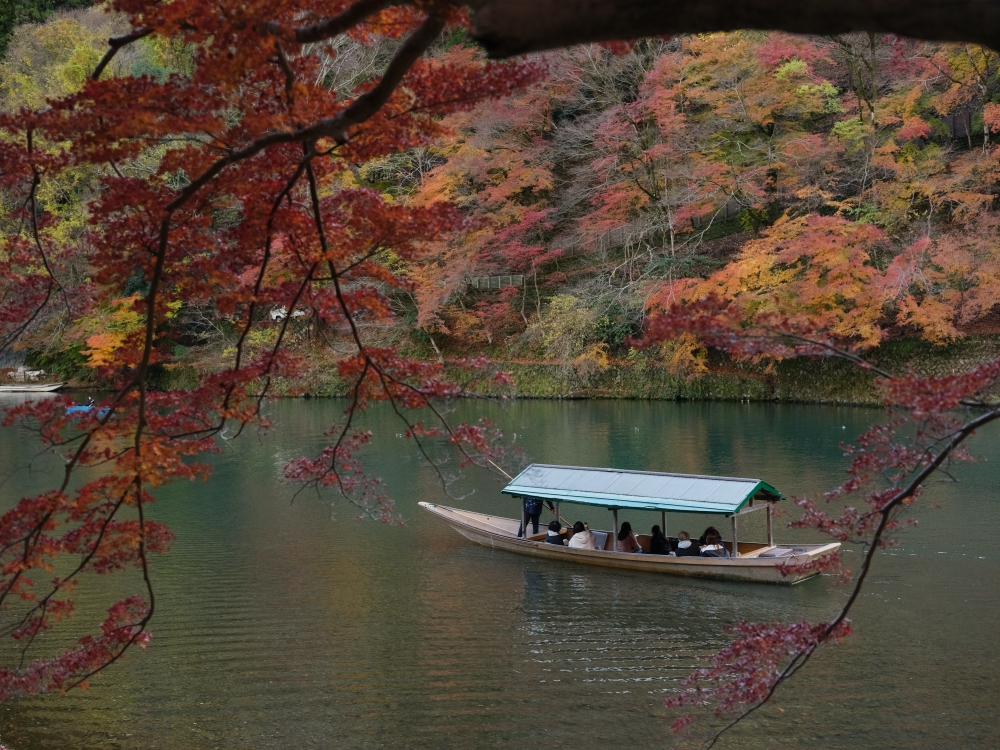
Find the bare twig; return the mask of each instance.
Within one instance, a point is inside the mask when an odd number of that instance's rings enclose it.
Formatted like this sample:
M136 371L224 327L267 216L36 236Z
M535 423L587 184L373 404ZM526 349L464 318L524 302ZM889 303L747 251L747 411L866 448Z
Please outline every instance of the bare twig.
M280 37L290 37L299 43L317 42L334 37L341 34L360 23L372 15L391 5L400 4L389 0L359 0L341 13L328 19L306 26L290 28L275 21L270 21L262 24L260 28L265 32Z
M149 27L143 27L127 34L107 39L109 48L96 67L90 77L93 80L98 80L105 68L109 64L120 49L129 44L153 33L153 29Z
M881 548L880 542L890 520L892 511L912 497L918 490L965 440L981 427L1000 418L1000 409L994 409L964 424L951 438L935 457L931 460L897 492L876 511L880 516L880 520L868 544L859 573L849 596L837 615L827 623L824 633L824 639L830 636L847 617L859 597L876 552ZM796 654L777 677L763 698L736 717L706 741L705 746L706 750L713 747L721 736L770 700L779 686L805 665L824 640L814 641L807 649Z

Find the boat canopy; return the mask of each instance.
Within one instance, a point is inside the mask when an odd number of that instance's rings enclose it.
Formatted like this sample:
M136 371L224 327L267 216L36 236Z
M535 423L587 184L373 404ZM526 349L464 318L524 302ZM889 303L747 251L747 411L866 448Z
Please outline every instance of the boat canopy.
M511 481L501 492L515 496L528 496L569 503L600 506L612 509L629 509L734 514L753 499L777 502L782 496L778 491L760 479L738 478L566 466L532 464Z

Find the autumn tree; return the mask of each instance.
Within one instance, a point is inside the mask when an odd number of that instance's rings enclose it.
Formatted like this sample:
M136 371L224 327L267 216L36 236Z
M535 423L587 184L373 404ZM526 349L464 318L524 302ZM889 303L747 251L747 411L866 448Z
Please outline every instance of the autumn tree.
M0 255L3 271L0 347L8 346L55 315L83 317L104 306L123 318L120 329L88 336L92 362L116 390L99 411L75 420L65 414L66 399L32 403L7 411L5 421L26 420L38 426L41 440L66 458L65 476L51 491L22 500L2 517L0 604L10 613L3 633L18 642L27 662L0 671L1 697L75 686L120 657L130 645L147 642L156 599L149 574L150 556L167 548L171 533L145 514L156 488L171 480L206 476L207 467L192 457L216 449L214 437L228 425L260 423L260 405L274 377L294 372L300 363L282 348L294 310L306 307L355 349L340 360L340 375L352 383L353 404L326 451L288 464L288 478L336 488L368 514L390 520L391 503L353 457L367 435L352 428L352 412L374 399L389 399L404 416L417 443L439 438L453 443L471 462L490 449L483 425L417 424L404 413L460 392L439 363L416 362L365 342L359 318L387 319L390 306L375 284L405 285L391 269L393 257L412 263L425 251L422 242L472 226L466 217L446 202L406 207L346 177L354 166L431 144L442 132L440 116L522 87L539 76L536 65L487 63L464 48L437 44L443 32L466 25L464 12L448 6L390 6L380 3L285 3L277 13L270 4L118 1L111 4L131 31L112 37L109 49L86 57L90 75L73 79L41 109L30 98L12 99L14 112L0 117L1 188L9 209ZM152 392L147 385L152 366L171 360L170 319L179 305L207 303L237 323L240 334L227 368L204 376L187 392ZM46 631L73 612L69 591L88 575L139 569L142 591L112 605L98 631L63 653L44 655ZM91 170L100 187L85 199L88 229L72 242L60 231L65 219L41 203L46 187L76 170ZM163 75L116 75L116 57L145 39L181 43L191 53L191 68ZM344 80L323 72L325 44L344 34L366 45L381 44L386 56L368 74ZM289 311L268 349L252 353L248 344L261 311L277 306ZM78 471L98 463L111 468L96 479L75 480ZM451 365L490 377L483 361L461 361ZM145 291L124 299L122 293L138 273ZM70 265L82 263L86 276L69 273Z
M453 129L455 136L434 150L443 160L423 179L416 202L446 200L462 208L477 227L451 240L449 254L463 259L460 265L453 262L431 272L430 277L447 277L460 266L466 270L463 286L469 275L519 274L528 276L533 283L534 308L539 308L538 271L561 255L558 248L548 247L552 232L550 195L554 186L552 156L546 144L552 129L551 109L560 92L560 86L534 87L505 100L486 102L470 112L460 112L445 119L444 124ZM520 294L506 290L497 301L481 300L469 303L478 307L475 311L466 310L455 285L449 284L450 298L440 299L434 284L421 284L420 289L430 288L431 299L452 302L444 315L453 321L452 330L465 329L467 339L470 324L479 329L490 343L498 331L512 332L511 312L516 311L524 326L529 325L525 310L529 292L522 286ZM421 317L436 306L421 304Z
M795 220L781 219L760 238L745 245L739 257L725 268L703 281L690 281L682 291L674 289L669 292L681 300L691 302L713 295L729 300L750 323L780 314L791 323L820 325L832 334L857 341L859 345L873 346L881 341L883 332L879 324L883 314L883 298L879 291L878 271L870 262L870 247L885 239L883 233L870 224L854 223L835 217L810 216Z
M943 116L959 109L979 113L994 104L994 98L1000 94L1000 59L991 48L970 44L942 45L930 55L930 64L947 81L947 86L937 97L935 107ZM983 148L987 150L990 139L989 121L980 114ZM972 126L965 132L972 149Z

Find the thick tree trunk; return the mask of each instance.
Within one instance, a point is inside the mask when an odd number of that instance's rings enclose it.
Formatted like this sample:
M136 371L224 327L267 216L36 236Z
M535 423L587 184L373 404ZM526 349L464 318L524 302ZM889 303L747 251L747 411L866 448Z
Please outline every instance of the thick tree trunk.
M829 35L858 31L882 33L944 41L966 41L1000 49L1000 2L994 0L781 0L585 0L472 0L474 35L494 58L584 43L687 33L750 29L773 29L796 33Z

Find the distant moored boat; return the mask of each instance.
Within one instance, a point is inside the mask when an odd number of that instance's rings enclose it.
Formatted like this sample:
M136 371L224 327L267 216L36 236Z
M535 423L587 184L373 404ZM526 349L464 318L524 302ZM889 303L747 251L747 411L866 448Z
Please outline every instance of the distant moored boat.
M13 385L0 385L0 393L13 392L53 392L62 388L67 384L64 382L58 382L56 383L44 383L40 384L32 383L21 383Z

